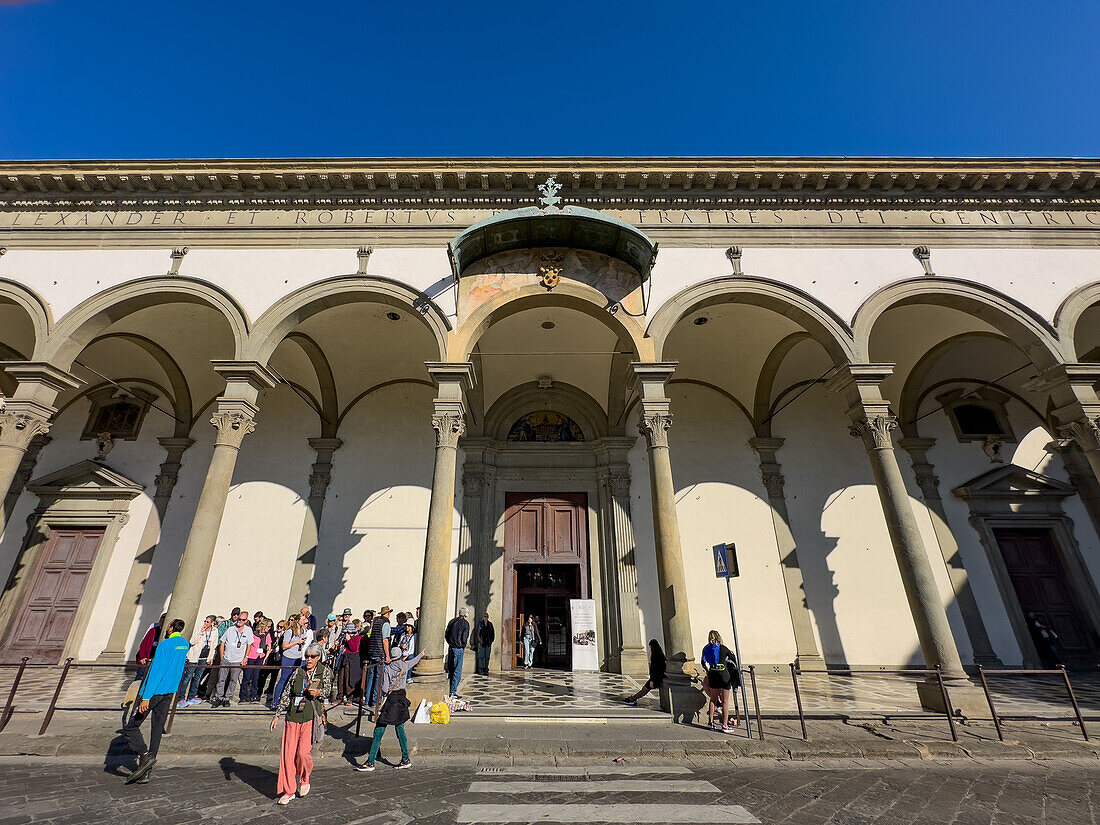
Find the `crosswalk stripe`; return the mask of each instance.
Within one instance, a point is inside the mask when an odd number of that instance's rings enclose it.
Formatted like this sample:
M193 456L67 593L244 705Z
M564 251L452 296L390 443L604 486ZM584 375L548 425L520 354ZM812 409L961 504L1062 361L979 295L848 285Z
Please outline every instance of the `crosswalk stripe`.
M704 780L619 779L610 780L576 781L541 781L535 780L473 781L469 788L469 793L491 793L514 794L546 792L551 793L602 793L625 792L680 793L720 793L719 789L709 782Z
M634 824L653 823L692 823L717 822L735 825L759 825L760 821L740 805L627 804L575 804L550 806L543 804L464 804L459 808L457 823L512 823L525 822Z
M612 765L603 767L594 766L584 767L545 767L525 766L503 767L483 767L478 770L478 775L507 776L559 776L563 777L574 776L608 776L617 775L630 776L652 774L682 775L692 773L691 769L680 766L653 766Z

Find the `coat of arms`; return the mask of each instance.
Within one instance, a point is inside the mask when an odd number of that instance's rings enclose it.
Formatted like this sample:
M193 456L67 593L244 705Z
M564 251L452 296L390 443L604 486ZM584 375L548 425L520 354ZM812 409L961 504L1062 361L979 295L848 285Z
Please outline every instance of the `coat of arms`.
M549 292L560 283L561 275L563 268L562 263L564 255L562 251L558 250L545 250L541 254L544 263L538 268L541 276L540 282Z

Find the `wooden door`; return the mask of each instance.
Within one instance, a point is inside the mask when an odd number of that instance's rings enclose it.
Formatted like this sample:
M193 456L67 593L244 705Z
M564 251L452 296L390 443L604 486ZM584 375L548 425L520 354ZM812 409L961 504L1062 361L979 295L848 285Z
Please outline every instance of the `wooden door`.
M52 530L43 550L41 559L10 635L8 647L9 655L18 658L25 656L36 662L58 662L65 648L73 622L103 536L103 529L66 528Z
M1099 657L1095 635L1087 618L1081 610L1048 530L1042 529L995 529L994 533L1024 616L1031 611L1058 635L1059 652L1062 663L1072 667L1094 667Z
M588 598L587 495L582 493L534 494L526 493L506 493L503 605L502 627L516 627L516 634L506 634L502 648L502 665L506 668L522 667L522 646L519 642L520 614L524 611L518 601L517 565L568 565L579 572L579 588L574 597Z

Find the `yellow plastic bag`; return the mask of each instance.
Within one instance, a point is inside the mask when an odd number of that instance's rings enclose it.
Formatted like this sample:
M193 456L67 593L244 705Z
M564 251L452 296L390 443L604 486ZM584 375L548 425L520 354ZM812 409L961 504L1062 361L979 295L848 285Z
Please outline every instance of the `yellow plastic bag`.
M443 702L438 702L431 707L430 714L430 721L434 724L449 724L450 718L450 710L447 704Z

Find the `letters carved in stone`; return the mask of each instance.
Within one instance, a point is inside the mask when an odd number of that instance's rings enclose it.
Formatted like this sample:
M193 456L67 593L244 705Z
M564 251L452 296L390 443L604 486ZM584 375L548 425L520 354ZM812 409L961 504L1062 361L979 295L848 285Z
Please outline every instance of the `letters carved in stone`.
M215 412L210 421L218 430L215 443L218 446L229 446L239 449L245 436L255 431L255 421L252 416L240 411Z
M850 433L853 437L862 438L867 449L880 449L893 447L890 432L897 427L897 420L894 416L885 414L878 414L856 421L850 429Z
M38 435L44 435L50 430L50 424L46 419L26 413L2 413L0 417L0 445L18 448L25 451L34 437Z
M465 422L461 415L452 413L438 414L432 416L432 425L436 432L437 446L444 447L457 447L459 438L465 433Z
M672 413L662 412L643 413L639 423L639 430L645 436L650 447L668 447L667 433L672 424L673 418Z
M1087 417L1083 420L1078 420L1070 423L1060 428L1060 433L1064 436L1072 439L1085 451L1100 450L1100 416Z

